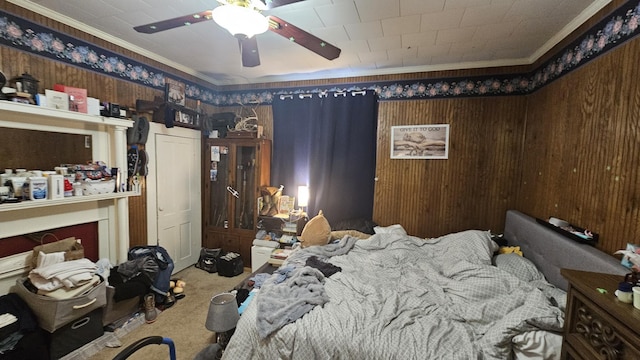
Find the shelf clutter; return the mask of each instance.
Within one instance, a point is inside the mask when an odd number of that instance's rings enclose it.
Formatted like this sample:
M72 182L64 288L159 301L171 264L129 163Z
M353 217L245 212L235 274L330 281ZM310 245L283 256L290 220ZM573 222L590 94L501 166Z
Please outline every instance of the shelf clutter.
M0 174L0 204L13 204L30 201L36 202L65 199L66 198L106 194L125 191L124 186L117 186L120 182L120 170L116 168L109 168L104 162L98 161L91 164L83 164L77 165L63 164L53 170L4 169L4 173Z
M299 241L298 237L307 221L306 214L290 214L292 215L264 216L260 216L258 223L258 231L252 247L252 269L256 269L260 266L266 263L276 266L281 266L294 249L299 245Z

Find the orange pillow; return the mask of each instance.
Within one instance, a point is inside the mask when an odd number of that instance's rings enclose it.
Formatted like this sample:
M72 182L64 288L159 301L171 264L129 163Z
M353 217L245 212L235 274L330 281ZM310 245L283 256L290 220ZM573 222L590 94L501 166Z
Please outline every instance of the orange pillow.
M331 228L328 221L323 215L322 209L320 210L317 216L308 221L299 237L302 248L317 245L324 245L328 244L331 238Z

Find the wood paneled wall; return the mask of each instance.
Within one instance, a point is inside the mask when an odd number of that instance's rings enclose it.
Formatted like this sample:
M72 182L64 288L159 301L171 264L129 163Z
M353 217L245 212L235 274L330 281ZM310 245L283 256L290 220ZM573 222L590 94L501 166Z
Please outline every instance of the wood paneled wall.
M24 168L30 170L36 169L51 170L62 164L83 164L93 159L91 147L85 147L85 135L56 133L42 131L7 128L0 127L2 138L0 142L0 171L4 172L4 169L11 169ZM57 149L53 153L51 149Z
M640 69L637 65L640 52L640 39L636 38L528 96L524 154L522 164L522 178L519 183L516 208L533 216L544 218L555 216L600 234L599 248L609 253L626 247L627 242L640 243L640 114Z
M526 107L526 98L513 97L503 97L384 102L380 103L378 127L377 178L375 193L374 220L381 225L400 224L411 234L423 237L432 237L466 229L481 229L501 233L504 226L505 211L515 205L516 186L519 173L524 111ZM390 130L392 125L450 124L450 146L448 160L407 160L390 158Z

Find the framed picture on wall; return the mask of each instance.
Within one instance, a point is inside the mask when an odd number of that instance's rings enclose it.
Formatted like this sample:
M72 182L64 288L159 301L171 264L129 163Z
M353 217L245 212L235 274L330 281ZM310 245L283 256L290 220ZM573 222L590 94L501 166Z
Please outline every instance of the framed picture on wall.
M166 90L166 101L169 103L182 106L185 106L186 102L185 88L185 84L179 81L169 78L165 78Z
M391 126L391 159L448 159L449 139L449 124L433 124L429 125Z

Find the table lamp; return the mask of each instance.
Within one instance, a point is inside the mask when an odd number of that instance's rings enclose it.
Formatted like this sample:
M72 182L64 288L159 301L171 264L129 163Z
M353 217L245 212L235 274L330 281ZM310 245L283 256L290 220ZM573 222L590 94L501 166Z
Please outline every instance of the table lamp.
M217 334L217 342L221 348L220 358L227 345L239 319L238 307L235 295L231 293L221 293L212 297L209 308L205 324L205 327L209 330Z
M298 186L298 206L302 212L300 213L304 213L304 207L308 206L309 194L309 190L307 186Z

